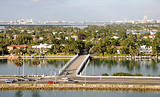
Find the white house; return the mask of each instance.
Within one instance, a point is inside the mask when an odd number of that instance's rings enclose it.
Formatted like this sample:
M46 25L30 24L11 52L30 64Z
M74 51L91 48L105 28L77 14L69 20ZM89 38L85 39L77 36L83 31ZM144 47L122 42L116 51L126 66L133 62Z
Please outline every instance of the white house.
M116 36L111 37L114 39L118 39L120 37Z
M145 45L142 46L141 45L139 49L140 53L148 54L152 54L152 46L148 46L148 47Z
M52 45L45 44L42 44L38 45L32 46L32 48L42 49L43 48L49 48L47 49L52 48Z
M71 36L72 41L73 40L77 40L78 38L78 36Z

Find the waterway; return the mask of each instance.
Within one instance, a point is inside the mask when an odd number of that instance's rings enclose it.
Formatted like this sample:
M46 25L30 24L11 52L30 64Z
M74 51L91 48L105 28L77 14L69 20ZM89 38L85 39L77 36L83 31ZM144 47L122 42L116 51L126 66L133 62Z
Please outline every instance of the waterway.
M87 75L103 75L101 74L106 73L110 75L111 75L115 73L122 72L136 74L134 73L139 73L145 76L159 76L160 74L160 62L159 60L147 59L139 60L123 59L100 59L96 58L98 59L91 59L88 65L87 70L82 74Z
M63 67L69 60L70 59L42 59L38 60L40 61L40 64L38 65L33 65L32 63L33 59L25 59L24 62L24 68L22 64L22 66L16 66L18 65L14 64L16 62L14 62L15 60L0 59L0 75L22 75L23 71L23 67L24 69L24 74L27 75L44 75L42 74L47 75L54 75L54 74L59 72L59 69Z
M26 90L20 91L21 90L17 91L0 91L0 97L159 97L160 93L160 92L141 92L125 91L94 91L78 90L80 91L72 90L38 90L30 91L28 90L24 91Z

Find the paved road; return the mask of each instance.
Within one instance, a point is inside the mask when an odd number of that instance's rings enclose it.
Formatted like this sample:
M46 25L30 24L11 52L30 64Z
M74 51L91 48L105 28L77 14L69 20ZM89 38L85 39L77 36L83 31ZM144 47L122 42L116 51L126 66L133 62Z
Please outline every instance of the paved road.
M66 75L72 77L76 76L76 72L77 70L80 66L83 61L87 56L88 55L82 55L80 56L64 71L66 71L70 74ZM65 73L67 72L65 72L61 75L64 76L65 76Z
M65 77L71 79L71 80L75 80L79 82L77 83L80 83L85 84L83 83L92 84L126 84L133 85L131 84L151 85L160 85L160 78L146 78L140 77L142 78L126 77L82 77L76 76L76 71L79 67L83 61L86 57L88 55L82 55L80 56L65 70L70 73L67 75L66 76L64 72L62 75L54 77L48 78L43 78L37 77L31 78L37 81L27 81L29 80L22 81L18 81L14 83L26 84L33 83L37 84L41 84L45 83L45 84L49 81L57 81L59 83L64 83L62 84L69 83L73 83L72 81L68 82L67 80L61 79ZM5 80L10 79L14 79L14 80L18 78L15 77L0 77L0 83L5 83Z
M84 83L91 84L123 84L136 85L134 84L141 85L160 85L160 78L103 78L95 77L97 78L88 77L90 78L86 77L88 78L80 77L74 77L69 79L73 80L78 81L78 83L86 84ZM25 84L33 83L38 84L45 84L49 81L55 81L55 77L51 77L53 78L41 78L43 79L37 78L31 78L37 80L35 81L18 81L14 83ZM56 81L59 83L65 84L69 83L73 83L74 82L69 82L66 80L62 80L63 77L62 76L58 76L57 78L56 76ZM6 78L3 78L1 76L0 81L0 83L5 83ZM7 78L8 79L17 79L15 78Z

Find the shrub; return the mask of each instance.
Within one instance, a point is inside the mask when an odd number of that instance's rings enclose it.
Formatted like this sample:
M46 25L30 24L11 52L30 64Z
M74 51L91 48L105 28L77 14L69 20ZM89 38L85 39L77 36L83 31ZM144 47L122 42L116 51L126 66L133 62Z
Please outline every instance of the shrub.
M89 75L92 76L100 76L98 75Z
M143 75L138 73L134 74L127 73L121 72L119 73L114 73L113 76L143 76Z
M105 73L103 74L101 75L103 76L110 76L106 73Z

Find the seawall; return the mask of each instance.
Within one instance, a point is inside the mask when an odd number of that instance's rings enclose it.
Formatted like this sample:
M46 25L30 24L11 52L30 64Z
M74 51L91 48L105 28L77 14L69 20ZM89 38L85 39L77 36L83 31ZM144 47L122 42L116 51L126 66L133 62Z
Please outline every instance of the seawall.
M141 91L159 91L160 93L160 85L128 85L112 84L85 84L87 85L83 84L0 84L0 90L21 90L19 89L24 90L58 90L56 89L61 90L122 90L127 91L125 90Z

